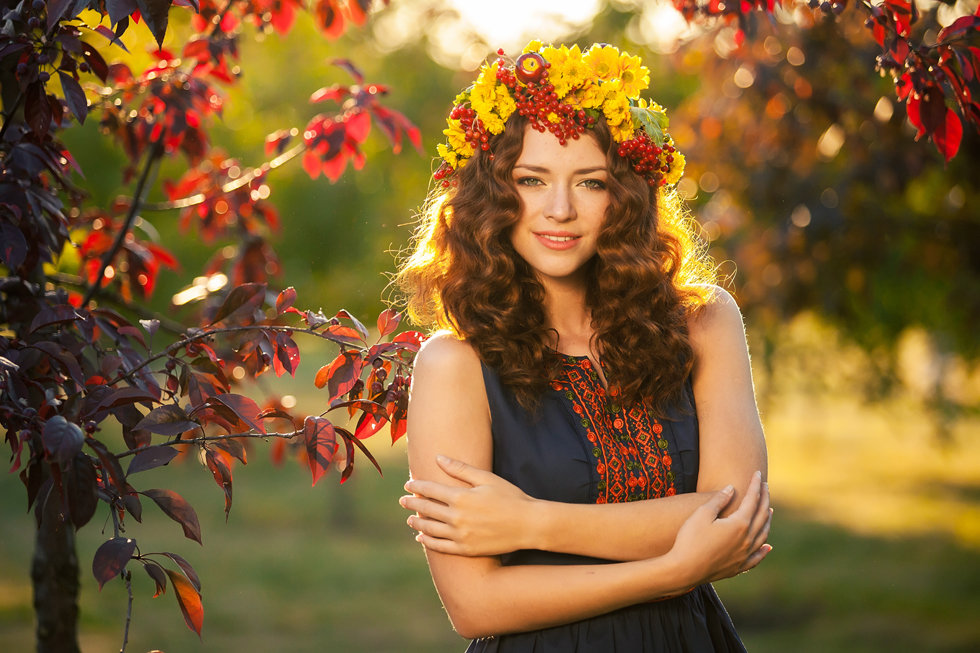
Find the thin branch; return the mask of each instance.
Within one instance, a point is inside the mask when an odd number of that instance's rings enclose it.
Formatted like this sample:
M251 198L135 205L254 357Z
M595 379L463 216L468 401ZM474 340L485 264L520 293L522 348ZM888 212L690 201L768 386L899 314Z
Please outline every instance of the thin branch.
M164 153L162 137L152 142L143 170L136 186L134 199L131 204L123 225L110 249L103 255L101 267L93 283L87 292L81 304L86 307L95 296L100 291L105 272L121 248L142 205L151 171Z
M131 623L132 615L132 609L134 601L131 578L132 574L128 568L121 572L124 578L128 596L127 603L126 617L125 621L122 644L120 649L120 653L124 653L128 642L128 635Z
M263 433L252 431L241 433L206 436L202 436L186 439L176 438L153 446L167 446L204 444L208 442L221 441L242 438L261 439L272 438L291 439L297 437L302 432L299 430L295 430L291 432L269 432ZM118 460L128 456L144 451L145 447L130 449L115 455Z

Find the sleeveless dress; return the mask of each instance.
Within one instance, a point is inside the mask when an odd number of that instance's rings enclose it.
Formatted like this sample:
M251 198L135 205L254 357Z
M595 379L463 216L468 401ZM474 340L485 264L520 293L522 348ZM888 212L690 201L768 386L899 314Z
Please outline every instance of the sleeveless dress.
M677 406L668 419L658 420L639 407L624 411L602 384L589 358L561 355L560 372L533 415L524 410L490 367L482 366L492 422L493 471L535 498L571 503L602 503L640 500L696 491L698 469L698 427L690 383L685 387L685 406ZM580 621L534 631L481 638L471 642L466 653L699 653L717 651L745 651L723 605L711 586L705 584L677 597L634 605ZM594 558L536 550L523 550L501 556L504 565L534 564L539 565L590 564L611 562Z

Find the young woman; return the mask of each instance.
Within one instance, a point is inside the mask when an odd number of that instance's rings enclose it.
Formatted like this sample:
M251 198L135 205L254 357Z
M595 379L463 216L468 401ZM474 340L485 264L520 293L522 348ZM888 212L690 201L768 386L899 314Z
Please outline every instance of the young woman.
M456 98L435 178L443 183L430 196L411 256L398 276L415 321L445 329L427 341L416 359L408 419L410 494L401 500L424 548L435 584L456 631L473 640L468 651L563 652L744 650L710 582L751 569L767 555L770 518L765 445L754 397L741 315L730 295L709 283L711 268L685 232L679 201L670 188L679 178L685 162L671 141L663 108L639 98L650 78L640 61L609 46L556 48L532 42L514 63L501 57L483 68L475 84Z

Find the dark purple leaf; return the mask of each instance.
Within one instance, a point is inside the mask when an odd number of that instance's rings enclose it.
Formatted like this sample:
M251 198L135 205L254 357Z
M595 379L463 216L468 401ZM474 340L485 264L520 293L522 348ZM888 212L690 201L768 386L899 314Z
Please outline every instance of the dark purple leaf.
M315 485L318 481L328 470L329 466L338 447L334 426L329 420L320 417L308 416L305 421L303 434L310 468L312 475L312 484Z
M211 322L213 324L224 321L234 317L236 321L252 323L254 312L262 305L265 295L266 285L259 283L247 283L236 287L227 297Z
M61 415L56 415L45 422L42 432L42 441L47 455L63 467L73 460L76 454L80 452L85 439L81 428L77 425L68 421Z
M136 0L137 5L144 21L157 43L161 49L168 25L169 13L172 0Z
M198 423L190 419L182 408L173 404L165 404L154 409L149 413L133 427L138 430L144 430L171 437L201 427Z
M26 239L20 229L5 221L0 223L0 260L11 270L16 270L24 261L28 248Z
M99 584L100 591L106 582L119 575L129 562L136 547L136 541L129 538L117 537L105 542L97 549L93 561L93 573Z
M59 70L59 75L61 80L66 102L70 111L74 114L80 124L84 124L85 119L88 113L88 103L84 92L78 82L74 77Z
M177 450L169 446L159 445L144 448L135 454L126 472L127 476L138 472L163 466L169 464L178 454Z
M171 552L163 552L159 554L167 557L173 561L182 571L195 588L196 590L201 591L201 583L197 574L188 561L179 555Z
M166 575L164 570L158 563L148 560L143 560L143 566L147 573L155 584L155 592L152 598L155 598L166 591Z
M68 475L66 487L70 515L72 522L76 528L80 528L90 521L95 512L98 502L96 493L97 483L97 476L94 464L86 455L76 455Z
M186 537L202 544L200 525L196 513L192 507L185 499L175 492L164 489L149 489L140 493L150 498L172 519L180 524Z

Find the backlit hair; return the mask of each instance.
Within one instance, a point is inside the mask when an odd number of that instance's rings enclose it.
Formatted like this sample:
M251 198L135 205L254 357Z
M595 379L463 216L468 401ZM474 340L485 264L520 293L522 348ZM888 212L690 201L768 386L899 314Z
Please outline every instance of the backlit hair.
M480 151L458 173L457 183L447 188L436 186L430 193L420 215L410 254L401 264L395 280L406 297L409 316L421 326L448 329L470 342L483 362L495 370L525 408L533 408L557 370L558 357L554 355L555 331L547 325L544 307L545 293L530 267L511 245L510 231L520 218L521 202L511 172L522 151L526 122L517 115L511 117L505 130L491 141L490 151ZM617 388L625 405L645 401L661 417L678 399L695 362L687 328L688 317L710 298L715 267L690 232L689 218L677 193L667 187L653 188L619 155L608 130L602 122L581 137L594 137L607 156L609 205L598 237L596 255L590 260L586 301L592 315L595 347L600 354L610 388Z

